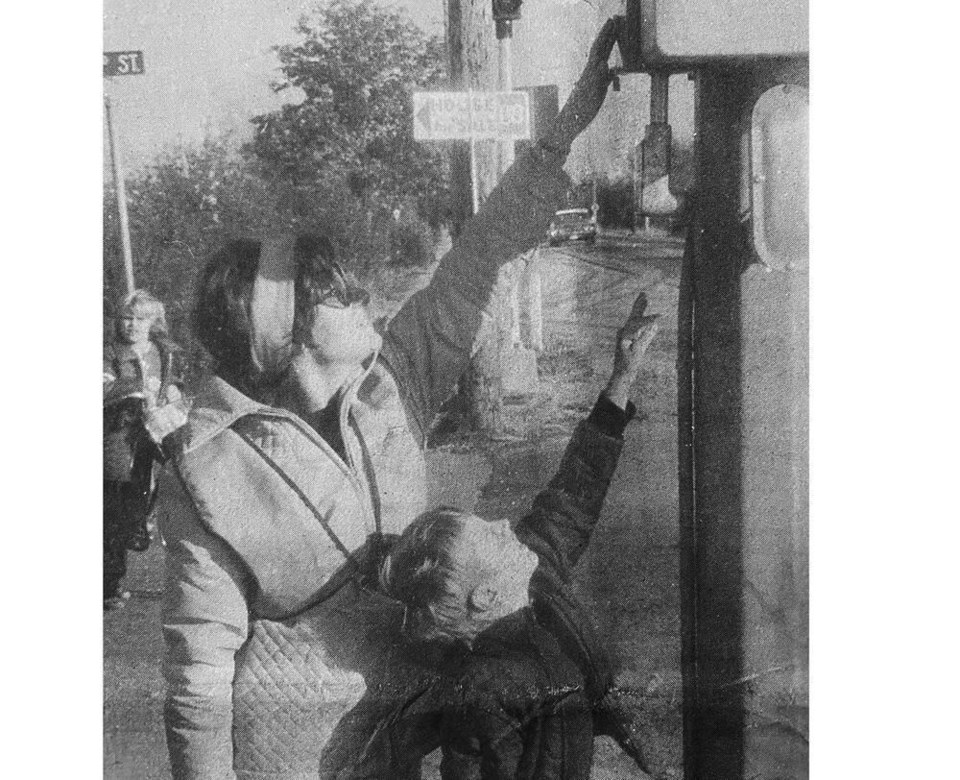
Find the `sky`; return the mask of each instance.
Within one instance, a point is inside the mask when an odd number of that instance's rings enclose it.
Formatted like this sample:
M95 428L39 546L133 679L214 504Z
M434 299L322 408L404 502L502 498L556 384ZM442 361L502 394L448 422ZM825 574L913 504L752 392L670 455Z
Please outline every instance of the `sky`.
M194 144L208 134L216 135L231 130L246 132L246 119L282 104L268 86L277 73L271 46L296 40L294 29L299 17L317 3L313 0L104 0L103 51L143 50L146 74L105 80L105 90L111 99L114 121L125 163L131 169L146 163L162 149L176 143ZM444 0L407 0L401 4L423 29L442 34Z
M145 74L104 79L104 88L111 101L113 124L124 167L129 171L146 165L162 151L177 145L197 146L203 138L231 132L244 139L250 131L249 118L280 106L282 98L271 91L269 83L279 75L271 46L296 40L295 26L299 17L317 4L315 0L104 0L103 51L143 50ZM514 26L513 58L514 86L558 83L561 104L578 75L594 32L605 17L622 12L622 0L525 0L521 18ZM645 77L626 77L622 94L611 93L603 112L571 155L571 164L582 169L599 166L612 172L626 165L627 155L641 135L648 102ZM381 4L401 7L425 31L443 35L446 0L386 0ZM688 138L693 95L680 78L674 80L674 135Z

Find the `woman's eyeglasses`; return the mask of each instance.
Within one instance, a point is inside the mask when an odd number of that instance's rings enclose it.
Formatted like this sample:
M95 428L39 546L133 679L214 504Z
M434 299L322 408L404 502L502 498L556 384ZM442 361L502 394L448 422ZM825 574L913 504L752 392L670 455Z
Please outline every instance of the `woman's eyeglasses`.
M370 301L370 294L366 289L350 281L339 264L333 264L330 284L313 292L312 301L313 305L323 305L334 308L347 308L353 305L368 305Z

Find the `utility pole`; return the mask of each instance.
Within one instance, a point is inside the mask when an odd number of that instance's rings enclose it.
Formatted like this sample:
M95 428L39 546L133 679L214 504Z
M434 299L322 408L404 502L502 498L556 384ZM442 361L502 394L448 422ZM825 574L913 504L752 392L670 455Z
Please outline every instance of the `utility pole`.
M494 91L498 88L492 13L488 0L447 0L446 30L451 88L457 91ZM475 188L479 203L483 202L495 186L498 176L498 166L496 156L496 141L476 140L475 145L475 175L471 175L469 151L471 142L455 142L453 165L455 208L455 234L459 228L457 221L463 222L474 212L471 191Z
M468 403L472 428L495 433L503 429L502 407L504 395L517 392L518 387L536 380L535 354L520 344L519 313L516 263L510 263L503 271L492 301L492 316L488 331L479 335L480 346L467 373L461 380L461 391ZM510 91L512 87L510 37L512 33L512 21L519 18L520 0L447 0L447 37L452 87L459 90ZM513 141L476 140L463 145L471 155L455 152L453 162L455 185L456 211L463 211L469 197L475 209L483 203L513 160ZM471 187L464 186L469 176Z
M450 161L451 169L451 207L452 219L451 232L455 238L460 232L463 225L476 210L476 198L473 194L473 184L477 178L473 166L475 158L473 140L451 141ZM445 21L450 89L456 91L467 91L469 86L466 75L464 52L464 44L463 11L460 0L447 0Z

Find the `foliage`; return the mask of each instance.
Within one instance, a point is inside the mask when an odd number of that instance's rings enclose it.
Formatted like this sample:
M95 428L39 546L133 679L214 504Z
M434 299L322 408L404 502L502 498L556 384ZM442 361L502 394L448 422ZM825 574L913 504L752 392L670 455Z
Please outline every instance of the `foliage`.
M597 199L599 206L598 219L602 227L613 228L631 228L633 224L634 183L628 175L614 178L606 177L597 177ZM682 143L674 140L671 147L671 165L670 190L677 197L682 211L686 198L686 191L693 185L694 171L694 158L692 143ZM682 223L683 217L679 215L669 220L670 225Z
M413 141L412 91L440 84L444 74L444 43L435 36L427 36L401 11L382 8L369 0L333 0L299 21L300 42L276 47L284 77L273 85L275 90L303 93L303 101L254 118L257 134L249 147L270 174L296 186L326 187L332 184L351 193L374 218L379 211L388 213L403 202L413 201L417 211L435 226L444 219L442 210L448 175L442 153Z
M419 144L412 139L412 90L437 85L443 77L444 50L442 40L425 35L401 12L381 8L369 0L333 0L299 22L299 43L276 47L283 77L274 87L278 92L303 92L304 101L252 119L257 130L254 141L241 146L231 136L209 139L196 148L178 147L161 154L149 167L126 177L127 201L136 286L150 290L165 302L172 336L187 349L192 369L199 368L205 357L189 332L195 282L204 260L229 238L287 229L325 233L337 244L342 262L368 284L376 285L379 276L415 266L425 266L434 260L435 228L444 221L448 168L439 147ZM124 291L123 260L115 191L107 184L103 204L104 256L104 316L109 317Z
M226 139L208 140L198 149L176 148L163 154L148 168L128 177L126 183L127 204L136 286L149 290L164 301L173 337L184 346L190 346L189 313L192 307L193 284L203 259L226 237L242 226L252 231L258 228L260 205L264 200L263 184L245 173L243 164ZM124 290L123 258L115 191L111 185L104 191L104 313L108 317Z
M630 228L633 224L633 205L634 191L632 179L625 177L610 179L605 177L597 181L597 201L599 206L598 221L602 227L611 228Z
M199 149L178 148L161 155L150 167L126 179L128 213L136 285L157 295L165 303L172 336L187 350L190 369L199 369L206 360L202 349L193 340L190 330L194 283L206 258L228 239L243 235L260 235L281 229L321 232L330 236L339 249L342 261L368 283L375 284L379 272L387 267L428 265L433 259L433 234L408 203L399 220L384 211L364 212L349 191L337 191L329 182L322 189L264 177L225 139L206 141ZM111 316L124 291L123 258L115 191L110 184L104 189L103 212L104 259L103 308L105 319Z

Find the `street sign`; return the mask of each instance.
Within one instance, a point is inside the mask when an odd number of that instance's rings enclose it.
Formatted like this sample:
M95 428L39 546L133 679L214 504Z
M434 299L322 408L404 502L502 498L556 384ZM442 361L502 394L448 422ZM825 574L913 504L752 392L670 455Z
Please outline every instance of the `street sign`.
M529 98L527 92L517 91L501 92L426 92L414 93L414 139L424 141L468 139L530 139Z
M138 51L103 52L103 76L141 75L145 72L143 52Z

